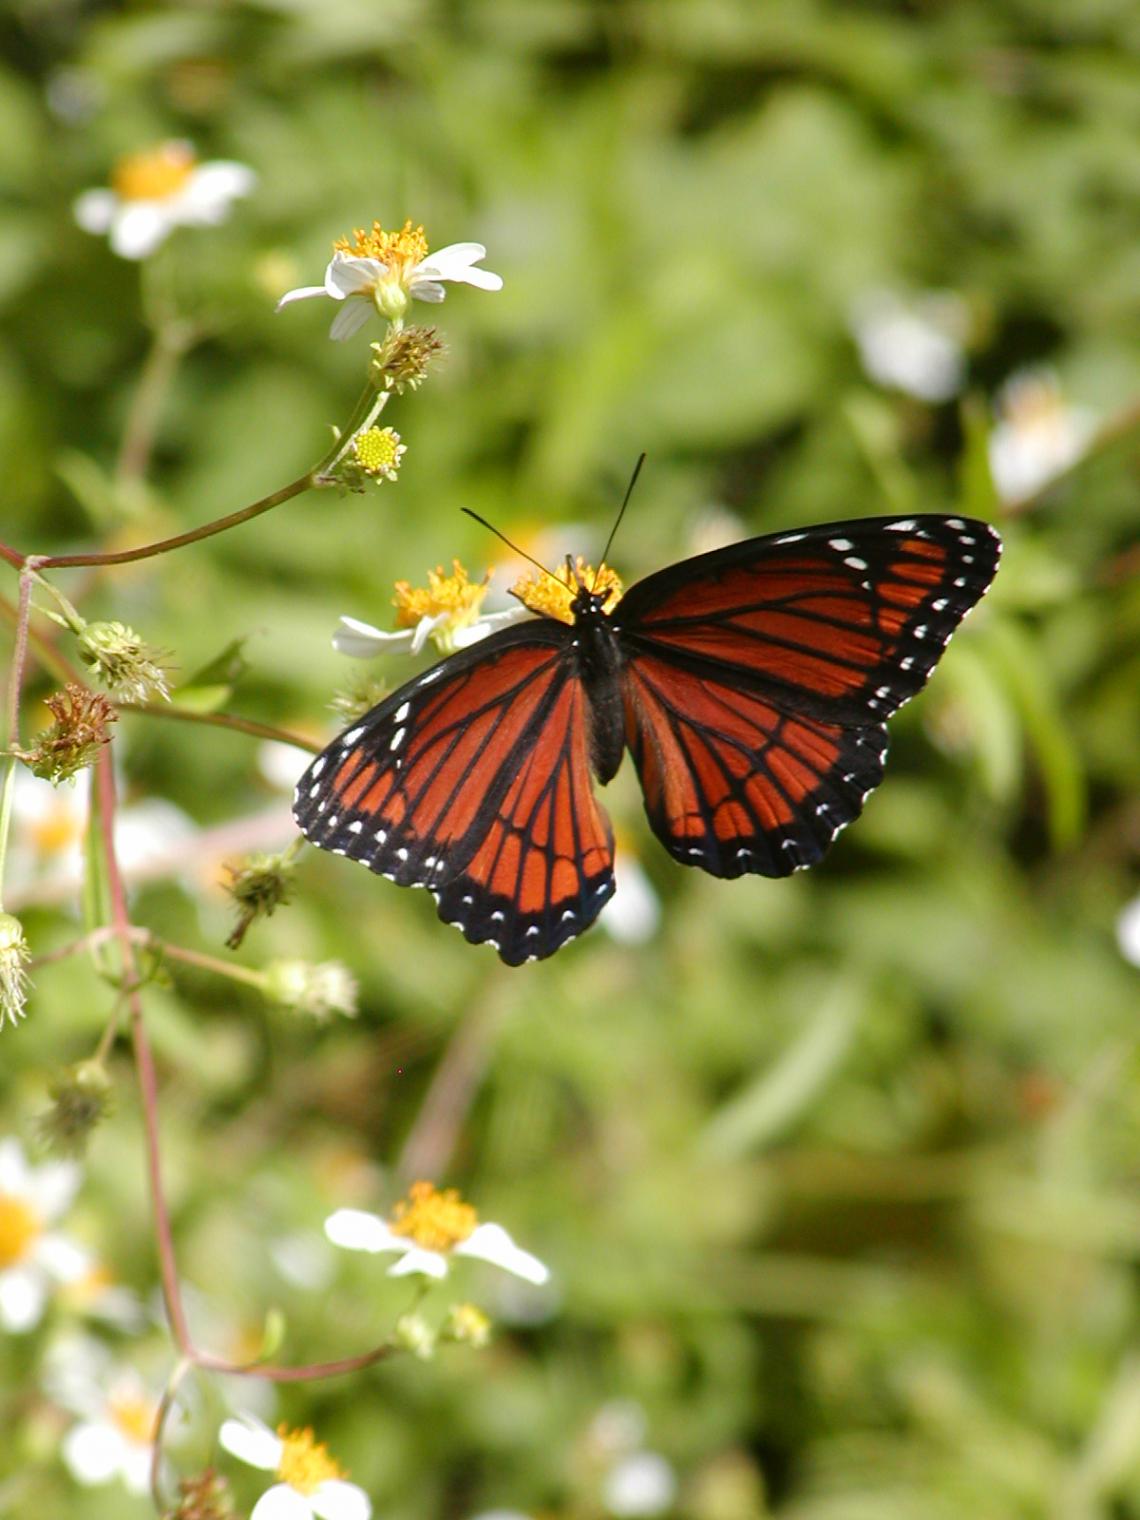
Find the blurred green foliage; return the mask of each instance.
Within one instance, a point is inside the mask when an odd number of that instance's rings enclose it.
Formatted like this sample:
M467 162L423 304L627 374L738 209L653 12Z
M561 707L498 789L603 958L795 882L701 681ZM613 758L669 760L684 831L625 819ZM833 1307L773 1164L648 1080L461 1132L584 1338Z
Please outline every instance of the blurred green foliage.
M888 779L821 868L787 881L720 882L675 867L649 837L633 777L623 771L605 802L660 899L663 919L647 944L618 944L600 927L547 963L511 971L437 922L431 900L309 851L294 902L251 931L237 961L340 958L362 982L361 1018L318 1029L211 975L179 968L145 997L161 1070L163 1155L180 1259L202 1340L228 1350L282 1310L285 1359L322 1360L365 1349L408 1301L377 1259L337 1255L319 1233L324 1214L343 1203L386 1210L413 1174L437 1175L553 1265L556 1291L539 1295L472 1272L464 1288L500 1322L495 1344L281 1391L274 1418L313 1424L388 1520L510 1507L553 1517L600 1514L615 1401L632 1401L680 1481L672 1512L691 1520L903 1520L1140 1517L1140 1084L1138 983L1113 934L1140 864L1140 481L1140 13L1124 0L874 0L363 0L109 5L11 0L0 19L0 423L5 539L37 553L144 542L202 523L277 488L316 460L362 382L367 340L327 342L328 303L272 310L283 289L319 280L334 237L371 222L423 221L433 246L478 238L506 287L496 296L454 287L436 316L450 351L428 384L387 411L409 447L400 481L368 496L307 495L230 534L127 570L58 577L87 613L129 621L191 673L248 638L230 710L320 736L334 731L327 703L348 677L328 638L341 612L387 624L392 582L459 555L477 574L499 551L457 508L468 504L553 559L567 546L599 550L637 452L650 458L613 557L627 581L693 551L712 518L737 535L913 507L995 517L1008 544L995 589L950 648L929 689L894 722ZM126 798L165 797L211 835L132 896L133 918L176 942L222 956L229 911L213 883L254 822L275 809L273 846L289 839L284 798L258 770L258 741L220 730L124 716L118 731ZM257 170L258 191L219 229L184 231L141 267L75 227L70 203L123 153L174 135ZM45 1330L1 1341L0 1513L97 1519L147 1513L119 1488L76 1489L56 1455L62 1423L39 1388L43 1346L69 1322L59 1307ZM928 405L867 379L850 332L853 304L876 288L957 291L969 316L967 387L961 399ZM1107 429L1082 462L1016 512L1002 506L985 463L994 396L1009 374L1040 364ZM156 1282L137 1101L126 1047L116 1052L117 1109L95 1140L72 1228L149 1301ZM113 997L82 959L39 970L32 1018L2 1035L3 1130L28 1135L53 1070L92 1052ZM115 481L115 457L147 350L146 303L172 299L205 333L171 375L146 480ZM80 932L68 900L23 912L37 954ZM165 1342L100 1331L125 1359L163 1369ZM249 1390L202 1386L206 1408L249 1405ZM187 1461L210 1460L212 1421Z

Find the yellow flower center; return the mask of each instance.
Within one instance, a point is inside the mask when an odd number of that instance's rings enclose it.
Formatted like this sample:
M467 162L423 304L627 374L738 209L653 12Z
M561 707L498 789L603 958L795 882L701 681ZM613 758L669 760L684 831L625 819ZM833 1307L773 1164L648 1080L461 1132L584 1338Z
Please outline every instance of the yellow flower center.
M354 257L372 258L383 264L389 272L401 274L422 261L427 256L428 246L422 225L414 228L410 218L399 231L385 232L379 222L374 221L371 231L356 228L351 239L342 238L335 240L334 249Z
M423 1249L446 1253L469 1237L477 1226L478 1218L475 1209L463 1201L455 1189L438 1191L431 1182L419 1181L411 1185L408 1198L397 1203L389 1222L393 1233L408 1238Z
M290 1431L287 1426L282 1425L276 1430L284 1445L277 1469L277 1477L300 1493L306 1495L311 1494L325 1481L345 1478L346 1473L329 1455L325 1444L316 1442L311 1428Z
M476 620L489 585L489 576L479 583L471 583L466 569L457 559L453 559L453 575L446 576L441 565L429 572L427 588L415 588L405 581L396 582L393 603L397 610L396 619L397 627L413 628L424 618L446 614L452 629L468 625Z
M353 441L353 452L358 463L368 474L390 476L398 469L404 449L397 432L390 428L372 427L356 435Z
M84 831L84 822L81 811L74 803L69 792L52 803L41 817L30 824L28 830L31 841L37 852L44 855L53 855L63 852L81 839Z
M112 1422L131 1443L138 1446L148 1446L153 1442L156 1430L158 1412L154 1402L132 1391L111 1395L108 1401L108 1411Z
M521 578L510 590L533 612L568 623L573 623L571 605L579 590L580 581L593 590L605 593L609 612L622 595L622 583L614 571L603 563L596 572L578 555L573 575L565 563L556 571L530 574Z
M39 1217L27 1202L14 1196L0 1194L0 1270L6 1269L22 1261L28 1253L31 1246L41 1233L41 1223Z
M171 198L180 192L194 171L197 162L195 154L188 144L180 142L167 142L157 147L126 156L117 163L111 177L112 189L122 201L158 201Z

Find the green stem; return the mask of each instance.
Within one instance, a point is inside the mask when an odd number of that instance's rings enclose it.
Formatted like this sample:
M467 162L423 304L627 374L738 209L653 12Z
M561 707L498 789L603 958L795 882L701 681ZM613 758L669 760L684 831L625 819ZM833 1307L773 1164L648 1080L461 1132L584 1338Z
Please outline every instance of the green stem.
M168 319L155 331L131 405L114 471L115 482L120 486L130 485L144 477L148 470L161 409L180 361L199 338L198 332L191 323Z
M121 714L138 714L221 727L253 736L288 744L315 754L320 752L323 745L289 731L253 720L225 713L201 713L171 705L158 703L119 703L116 710Z
M134 549L112 552L37 557L37 565L42 568L57 568L81 566L108 566L135 562L166 553L221 533L259 516L317 484L344 453L356 431L366 423L356 420L377 415L387 400L388 392L377 394L369 384L354 409L348 429L312 469L288 484L244 508L184 533ZM25 559L0 545L0 557L22 565Z
M4 777L2 791L0 795L0 911L3 911L2 899L7 850L10 830L12 799L16 767L19 762L14 757L8 761Z

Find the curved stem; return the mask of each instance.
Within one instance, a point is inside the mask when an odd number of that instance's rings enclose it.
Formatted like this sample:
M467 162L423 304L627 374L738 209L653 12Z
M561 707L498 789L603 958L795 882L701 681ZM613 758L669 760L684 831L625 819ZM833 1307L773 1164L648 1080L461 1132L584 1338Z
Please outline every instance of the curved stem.
M59 568L81 566L108 566L135 562L166 553L231 529L266 512L312 487L342 456L358 428L381 411L391 393L375 391L370 385L365 387L353 410L349 425L315 466L292 482L246 507L181 534L133 549L114 552L36 556L36 565L43 568ZM30 558L0 542L0 557L20 569Z
M253 736L288 744L315 754L320 752L323 745L307 738L274 726L231 714L198 712L168 704L152 703L120 703L115 705L119 714L134 714L164 718L225 728Z

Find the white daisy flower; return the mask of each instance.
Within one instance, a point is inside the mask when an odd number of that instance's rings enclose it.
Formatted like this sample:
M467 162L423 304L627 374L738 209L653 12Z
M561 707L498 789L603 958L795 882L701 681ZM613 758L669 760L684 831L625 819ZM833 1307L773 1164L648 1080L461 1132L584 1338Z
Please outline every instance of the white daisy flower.
M92 1262L87 1252L51 1227L70 1206L81 1180L80 1168L70 1161L53 1161L34 1168L29 1165L19 1141L9 1137L0 1142L0 1326L13 1333L33 1329L42 1319L51 1287L76 1281L88 1271Z
M291 1430L281 1425L276 1434L255 1417L245 1415L223 1422L218 1438L223 1447L248 1465L274 1473L279 1481L264 1492L255 1505L249 1520L370 1520L372 1502L360 1487L346 1481L343 1471L329 1455L324 1444L315 1441L311 1429Z
M124 259L139 260L149 257L176 227L215 225L225 220L233 201L250 194L256 182L255 172L245 165L230 161L198 162L192 146L185 141L171 141L121 159L113 170L111 187L86 191L75 201L73 209L77 224L91 234L108 234L112 250Z
M342 617L333 636L333 647L342 654L363 659L391 653L419 654L429 639L446 655L475 643L495 630L533 615L522 603L499 612L484 613L480 610L489 585L489 577L473 584L464 566L455 558L451 576L445 575L441 566L428 573L428 587L413 587L404 580L395 584L396 631L383 631L355 618Z
M1096 417L1091 411L1067 404L1056 374L1042 369L1017 372L1006 381L997 395L997 419L989 439L989 465L995 487L1005 503L1016 503L1035 495L1056 477L1080 461L1095 433Z
M969 311L961 298L950 291L932 291L905 298L887 288L866 291L853 304L849 322L866 373L878 383L932 403L946 402L961 390L965 376L964 343L969 331Z
M662 1455L648 1450L630 1454L619 1461L606 1476L603 1485L602 1502L608 1513L623 1520L660 1515L671 1508L677 1492L677 1480L673 1468Z
M1119 950L1123 957L1133 965L1140 968L1140 895L1130 901L1119 913L1116 923L1116 933Z
M332 323L329 337L338 341L349 338L363 326L374 311L388 321L401 321L412 298L437 304L445 298L444 283L463 283L492 292L503 288L501 276L475 266L487 255L483 244L459 243L447 246L430 255L422 227L414 227L409 219L399 231L385 232L377 221L370 232L356 228L352 239L338 239L321 285L297 288L280 297L276 310L298 300L327 296L342 304Z
M516 1246L507 1231L497 1223L479 1223L475 1209L463 1201L455 1190L438 1191L431 1182L421 1181L411 1185L408 1198L398 1203L388 1221L364 1210L340 1209L326 1219L324 1232L333 1243L344 1248L374 1253L397 1252L400 1258L388 1269L390 1277L420 1273L440 1280L447 1276L451 1256L462 1256L483 1260L536 1285L546 1283L550 1271L536 1257Z
M63 1401L83 1416L64 1436L61 1446L62 1459L77 1482L90 1487L120 1479L130 1492L141 1495L149 1489L160 1400L132 1368L117 1366L101 1372L101 1387L83 1385L75 1378Z

